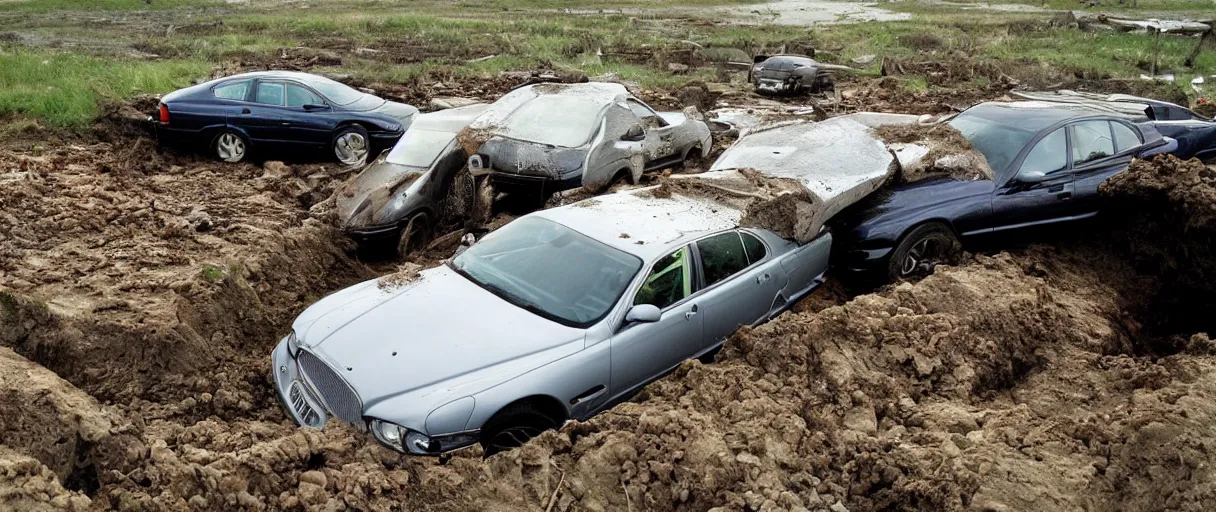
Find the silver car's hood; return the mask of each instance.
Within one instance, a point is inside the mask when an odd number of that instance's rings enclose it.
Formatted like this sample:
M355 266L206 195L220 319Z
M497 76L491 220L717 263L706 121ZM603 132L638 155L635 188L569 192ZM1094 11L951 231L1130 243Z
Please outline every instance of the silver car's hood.
M415 281L398 287L381 287L377 281L369 281L338 292L321 300L303 312L293 325L301 346L319 356L331 365L350 383L366 405L397 395L585 338L584 330L564 326L512 305L466 279L444 265L423 272Z

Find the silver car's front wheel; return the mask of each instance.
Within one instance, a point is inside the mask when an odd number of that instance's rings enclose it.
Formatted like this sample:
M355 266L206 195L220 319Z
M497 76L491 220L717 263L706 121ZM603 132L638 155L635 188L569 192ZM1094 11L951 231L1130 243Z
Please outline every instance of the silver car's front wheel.
M247 151L247 145L242 137L233 132L225 132L217 138L215 145L216 156L221 160L225 162L235 163L241 161L245 158Z
M365 129L357 127L351 127L344 130L335 137L333 145L333 151L338 161L346 165L358 165L366 162L370 149L369 138Z

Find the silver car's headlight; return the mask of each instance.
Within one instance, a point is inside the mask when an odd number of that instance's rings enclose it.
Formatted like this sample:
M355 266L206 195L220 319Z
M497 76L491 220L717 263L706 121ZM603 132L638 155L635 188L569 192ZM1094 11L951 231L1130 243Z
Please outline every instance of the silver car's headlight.
M476 443L479 438L479 431L474 430L432 437L387 421L379 420L372 420L370 426L373 433L377 440L383 444L397 451L417 455L436 455L441 453L466 447Z
M389 447L398 451L416 454L429 454L438 453L438 446L432 442L430 438L425 435L390 422L374 419L371 423L371 429L377 440Z
M298 357L299 347L299 343L294 329L287 338L287 348L290 355L294 358Z

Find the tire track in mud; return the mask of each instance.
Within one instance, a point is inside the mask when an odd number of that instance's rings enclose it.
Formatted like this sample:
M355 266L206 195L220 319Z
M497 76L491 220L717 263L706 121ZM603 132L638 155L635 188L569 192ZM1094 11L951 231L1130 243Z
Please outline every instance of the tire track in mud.
M446 462L397 456L366 436L334 424L320 432L297 429L281 412L268 382L267 354L297 311L319 295L372 275L327 223L325 203L313 204L338 185L311 166L220 166L156 152L125 154L100 145L85 152L66 148L45 156L5 155L0 273L0 343L17 351L0 358L0 502L21 508L244 509L613 510L635 507L659 510L824 510L838 504L855 511L899 508L1021 510L1211 509L1216 495L1213 483L1216 347L1186 316L1153 323L1153 313L1172 298L1173 283L1196 283L1210 268L1193 266L1190 274L1133 266L1159 260L1155 253L1110 243L1076 243L971 258L922 280L853 297L839 289L760 328L741 330L711 366L691 361L615 409L483 462L476 448ZM1132 233L1159 233L1148 247L1178 255L1196 254L1212 199L1179 189L1211 190L1210 170L1158 172L1160 164L1139 163L1118 190L1145 200L1126 222Z

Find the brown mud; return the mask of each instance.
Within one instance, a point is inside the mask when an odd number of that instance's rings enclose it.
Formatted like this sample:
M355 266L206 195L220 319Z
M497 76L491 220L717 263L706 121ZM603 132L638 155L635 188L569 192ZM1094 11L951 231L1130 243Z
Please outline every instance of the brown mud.
M913 144L927 148L927 153L914 161L901 166L895 180L900 183L910 183L936 177L948 177L959 181L986 180L993 180L993 172L985 157L972 147L971 143L957 130L945 123L930 126L910 125L889 125L877 127L874 132L877 137L888 144Z
M333 423L321 432L299 429L287 419L270 387L269 353L301 309L324 294L375 275L334 228L331 196L342 178L327 164L226 165L159 150L145 137L123 146L121 136L55 145L48 149L5 148L0 159L0 508L27 510L715 510L1211 510L1216 508L1216 351L1208 308L1175 307L1212 300L1211 235L1216 203L1211 169L1167 158L1139 163L1104 188L1123 224L1111 241L1064 243L967 258L924 279L856 296L832 283L770 324L736 333L712 365L688 362L629 401L584 423L571 423L511 452L483 460L477 447L445 461L405 457L382 448L368 436ZM398 267L406 282L416 269L408 264Z

